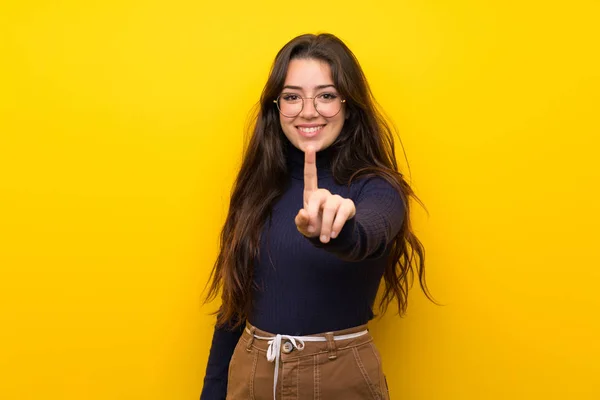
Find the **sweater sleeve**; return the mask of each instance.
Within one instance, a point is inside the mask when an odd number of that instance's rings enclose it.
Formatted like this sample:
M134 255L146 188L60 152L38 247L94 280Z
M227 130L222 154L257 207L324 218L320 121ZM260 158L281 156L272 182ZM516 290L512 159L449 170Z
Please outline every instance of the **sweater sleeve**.
M242 324L240 327L233 330L228 327L215 327L202 390L200 400L225 400L227 391L228 370L230 361L237 343L243 332L245 324Z
M332 239L327 243L321 243L319 237L309 239L315 246L335 254L346 261L359 261L369 258L376 258L383 255L391 242L401 229L404 219L405 205L398 191L388 182L382 178L377 177L367 179L362 188L353 200L356 208L356 213L354 217L348 220L336 238Z

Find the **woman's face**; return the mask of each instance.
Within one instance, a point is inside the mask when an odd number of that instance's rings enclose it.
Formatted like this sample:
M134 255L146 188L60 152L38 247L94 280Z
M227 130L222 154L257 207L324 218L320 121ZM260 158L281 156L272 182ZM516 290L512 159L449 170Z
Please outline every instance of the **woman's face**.
M339 94L334 86L329 65L325 62L313 59L292 59L289 64L283 90L280 99L280 107L284 107L283 102L287 101L288 105L294 102L304 102L301 112L296 116L288 117L280 113L280 123L285 135L294 146L302 151L306 150L307 145L313 145L316 151L323 150L332 144L339 135L344 124L346 112ZM315 108L314 97L318 97L317 102L319 110L326 116L321 115ZM310 97L311 98L302 100L301 97ZM337 114L331 115L338 109ZM299 103L294 107L300 107Z

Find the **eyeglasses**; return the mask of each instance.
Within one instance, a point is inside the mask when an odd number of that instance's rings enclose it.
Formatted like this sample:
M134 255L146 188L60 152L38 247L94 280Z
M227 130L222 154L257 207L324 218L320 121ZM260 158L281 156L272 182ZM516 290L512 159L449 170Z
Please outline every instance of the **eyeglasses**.
M342 105L347 100L341 99L336 93L323 93L313 97L303 97L294 93L282 93L277 99L273 101L277 106L280 113L286 117L296 117L302 112L305 99L312 99L316 111L322 116L326 118L332 118L340 112Z

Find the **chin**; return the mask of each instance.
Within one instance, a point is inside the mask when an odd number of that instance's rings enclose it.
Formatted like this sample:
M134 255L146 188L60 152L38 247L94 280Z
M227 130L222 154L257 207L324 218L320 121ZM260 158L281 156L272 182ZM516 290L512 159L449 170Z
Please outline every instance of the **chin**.
M302 140L299 142L299 146L295 146L305 153L307 149L310 145L311 146L315 149L316 153L323 149L321 148L323 147L321 142L319 141L310 141Z

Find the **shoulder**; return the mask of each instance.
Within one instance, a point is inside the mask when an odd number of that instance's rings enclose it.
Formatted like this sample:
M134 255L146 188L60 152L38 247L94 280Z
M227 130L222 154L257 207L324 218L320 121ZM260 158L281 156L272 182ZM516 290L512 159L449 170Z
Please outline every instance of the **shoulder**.
M369 175L371 176L365 176L354 179L350 186L352 196L359 196L363 194L380 194L401 197L399 190L400 184L395 184L381 176Z
M354 179L356 180L352 182L350 189L350 197L357 205L361 203L365 205L368 204L373 204L374 206L392 209L396 211L400 211L406 208L404 198L406 197L401 193L400 184L394 184L384 177L378 176L367 176Z

